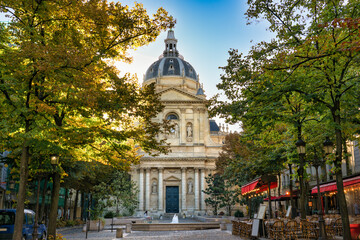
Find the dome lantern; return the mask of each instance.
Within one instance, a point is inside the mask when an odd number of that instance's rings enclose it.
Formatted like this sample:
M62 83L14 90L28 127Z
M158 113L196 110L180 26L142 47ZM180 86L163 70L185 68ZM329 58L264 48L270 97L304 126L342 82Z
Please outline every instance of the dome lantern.
M198 82L198 76L194 68L186 61L183 58L179 53L177 49L177 40L175 37L174 32L172 29L167 32L167 38L164 40L165 44L165 49L162 54L157 61L152 64L148 69L144 77L144 82L145 82L151 79L158 78L166 76L172 76L184 78L188 78L197 82Z
M172 56L178 57L179 54L176 47L177 43L177 39L175 37L174 32L173 30L169 30L167 36L168 37L164 40L165 44L165 49L163 53L164 57L174 57Z

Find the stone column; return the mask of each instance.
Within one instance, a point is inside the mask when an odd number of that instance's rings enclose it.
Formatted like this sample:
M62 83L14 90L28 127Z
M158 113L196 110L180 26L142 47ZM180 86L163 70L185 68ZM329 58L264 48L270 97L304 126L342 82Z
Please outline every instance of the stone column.
M182 187L182 198L181 196L182 202L182 211L185 211L186 209L186 191L187 193L186 188L186 168L184 167L180 168L182 169L182 175L181 179Z
M200 169L196 168L194 169L195 175L194 191L195 197L194 195L195 203L195 211L198 211L199 209L199 175L198 170Z
M140 211L144 211L144 170L145 169L141 168L139 170L139 209Z
M150 185L151 187L150 178L150 168L146 168L145 183L145 210L149 211L150 209Z
M163 169L164 168L160 167L158 169L158 210L163 210Z
M205 193L201 190L205 190L205 173L206 169L202 168L201 170L200 168L200 183L201 199L200 203L201 205L201 210L205 210L206 206L205 208Z

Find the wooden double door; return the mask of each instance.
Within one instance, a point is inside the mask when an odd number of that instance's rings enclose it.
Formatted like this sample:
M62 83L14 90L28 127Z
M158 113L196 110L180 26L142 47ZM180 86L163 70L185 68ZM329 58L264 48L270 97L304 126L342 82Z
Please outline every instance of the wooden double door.
M166 186L166 213L179 213L179 187L177 186Z

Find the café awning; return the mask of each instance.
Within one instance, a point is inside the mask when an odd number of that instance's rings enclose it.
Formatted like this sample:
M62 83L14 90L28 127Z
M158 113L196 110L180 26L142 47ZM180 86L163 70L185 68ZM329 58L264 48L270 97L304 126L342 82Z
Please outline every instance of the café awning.
M280 198L275 196L273 197L272 195L271 200L272 201L278 201L279 199ZM270 199L268 197L263 199L264 201L268 201Z
M241 193L242 195L252 193L260 193L266 191L268 188L268 183L264 181L260 178L258 178L246 184L241 187ZM270 184L270 189L276 188L278 186L277 181L272 181Z
M273 196L271 197L271 201L283 201L292 199L290 197L290 195L281 195L279 196ZM264 201L268 201L269 200L268 197L263 199ZM293 195L293 198L297 198L297 196L295 195Z
M336 181L332 181L334 182L327 183L320 185L320 192L330 192L337 191ZM343 180L343 185L344 187L352 185L359 183L360 183L360 176L356 176L354 177L348 178ZM311 192L312 194L316 194L318 191L317 186L316 186L314 187L313 187Z

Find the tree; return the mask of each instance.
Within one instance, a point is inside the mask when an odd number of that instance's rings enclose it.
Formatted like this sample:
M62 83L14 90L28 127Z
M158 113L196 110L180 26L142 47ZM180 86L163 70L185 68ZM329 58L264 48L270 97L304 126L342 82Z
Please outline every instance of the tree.
M148 151L158 146L155 136L160 127L149 121L161 108L151 86L141 89L127 74L122 78L118 77L116 70L108 60L132 60L127 55L127 50L141 46L155 40L159 33L167 28L172 20L162 8L150 19L140 3L131 9L118 3L108 3L104 1L74 1L70 0L58 1L18 1L2 0L0 4L0 10L8 14L11 19L10 23L2 26L1 37L1 55L0 99L2 108L1 138L9 142L7 148L20 156L20 184L18 198L17 211L22 212L24 208L25 191L28 172L28 165L34 140L41 142L43 155L49 157L50 153L60 155L60 160L71 156L73 160L78 160L80 156L98 160L100 159L108 163L125 167L129 164L125 158L135 144ZM55 170L54 181L55 186L52 201L53 205L57 204L58 191L62 169L60 165ZM23 216L19 213L16 217L14 239L20 239ZM49 227L49 235L55 235L55 224L54 213L57 207L53 206L51 212L51 219ZM86 154L78 147L84 145L93 150ZM140 123L135 126L136 121Z
M359 112L358 104L359 86L358 76L359 48L360 37L358 33L360 26L359 21L360 17L359 0L345 1L319 1L311 0L307 1L271 0L266 1L248 0L249 7L246 13L249 20L266 19L269 24L269 30L275 33L274 39L269 42L262 42L254 46L247 57L245 64L240 64L240 68L234 70L234 79L248 78L253 80L250 84L254 85L258 84L259 89L263 86L261 80L267 79L283 86L283 92L298 93L308 103L321 106L323 113L332 118L329 124L335 137L336 143L336 149L334 161L339 202L344 232L344 239L350 239L350 232L346 201L343 189L341 166L343 155L342 145L344 141L343 131L347 132L351 136L355 131L350 130L348 122L358 122L352 116L358 116ZM233 88L232 96L236 96L249 85L237 85L236 80L229 82L229 89ZM243 105L240 111L244 112L247 106ZM233 111L232 117L236 118L235 111ZM241 71L245 68L253 71Z
M203 192L209 196L204 200L208 205L212 206L214 215L217 215L219 209L225 207L228 215L230 215L233 207L238 200L239 191L232 182L228 180L222 175L217 173L215 174L209 174L209 176L205 178L208 186Z
M221 203L221 199L220 195L224 188L223 184L224 184L223 180L219 174L209 174L208 177L205 177L206 182L208 186L205 190L201 190L210 197L205 198L205 203L209 205L213 208L213 213L214 215L218 215L218 211L220 207Z
M107 182L103 182L95 186L94 185L94 189L95 197L105 204L104 207L109 207L116 206L116 216L119 216L120 213L119 208L120 206L126 210L128 215L132 215L138 204L138 200L137 197L138 191L134 182L130 180L130 175L126 172L116 170L111 175Z

